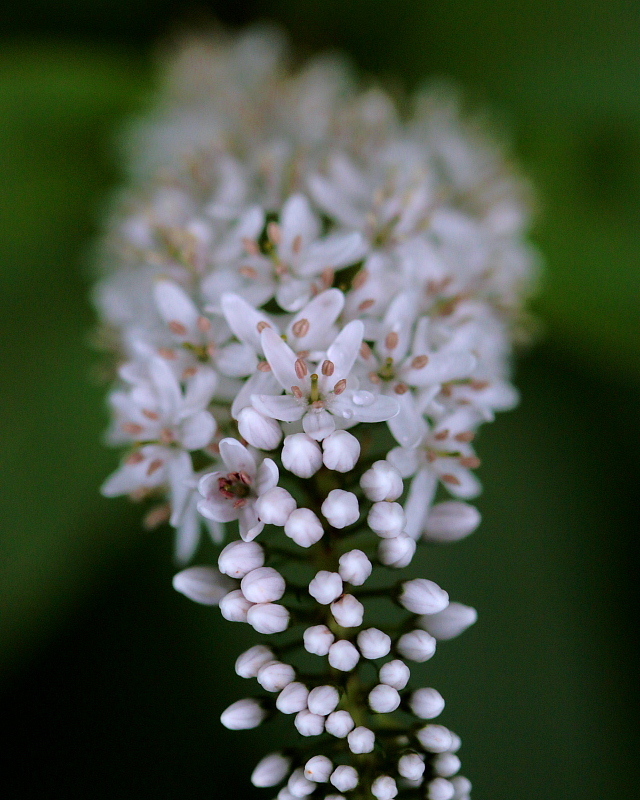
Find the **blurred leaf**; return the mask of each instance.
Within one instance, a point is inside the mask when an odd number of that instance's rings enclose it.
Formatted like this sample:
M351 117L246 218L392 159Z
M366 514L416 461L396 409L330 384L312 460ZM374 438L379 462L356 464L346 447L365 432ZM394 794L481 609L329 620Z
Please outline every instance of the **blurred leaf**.
M0 575L3 613L0 618L0 669L10 661L31 636L47 631L46 622L87 585L106 550L111 550L120 524L115 506L100 500L98 485L113 466L116 458L101 447L103 389L92 385L89 376L94 357L85 343L93 323L83 276L83 252L94 233L97 210L115 176L106 159L106 146L116 121L135 106L141 92L140 69L119 55L90 48L22 43L5 46L0 57L0 204L4 209L0 240L0 290L3 375L10 377L3 388L2 441L3 482Z

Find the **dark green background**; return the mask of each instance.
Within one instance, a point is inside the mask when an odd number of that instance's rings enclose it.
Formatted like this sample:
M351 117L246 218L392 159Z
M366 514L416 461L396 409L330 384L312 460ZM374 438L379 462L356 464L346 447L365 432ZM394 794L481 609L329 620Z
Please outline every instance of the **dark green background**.
M173 593L170 533L139 533L139 514L125 503L101 499L96 489L118 460L99 443L106 419L103 388L91 378L97 359L86 344L94 321L88 301L88 254L104 200L119 178L111 143L119 122L142 104L152 82L153 42L186 20L206 19L209 10L230 24L266 18L282 21L304 53L330 46L345 49L359 67L393 86L412 87L431 75L445 75L459 81L472 101L488 106L511 134L515 152L537 185L541 213L533 236L545 255L546 269L536 310L544 329L540 344L520 359L517 377L523 404L481 433L484 526L467 542L426 552L421 566L456 598L480 608L480 622L462 638L441 646L435 659L418 671L449 700L443 721L462 734L464 771L473 779L475 800L593 800L637 797L637 686L638 388L640 378L640 3L621 1L386 2L382 0L289 0L192 6L167 2L26 2L5 13L0 54L0 312L2 376L2 523L0 545L0 712L12 741L2 781L7 797L193 798L270 797L246 788L249 769L265 748L262 731L225 733L217 720L223 706L250 688L232 673L233 660L252 633Z

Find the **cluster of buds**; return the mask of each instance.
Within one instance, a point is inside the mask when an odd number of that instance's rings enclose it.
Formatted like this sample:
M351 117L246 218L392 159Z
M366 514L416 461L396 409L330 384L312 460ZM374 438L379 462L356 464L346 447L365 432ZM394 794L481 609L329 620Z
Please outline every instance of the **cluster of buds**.
M95 294L102 321L102 340L116 363L109 442L128 448L121 465L102 487L106 496L126 495L149 504L146 525L170 524L176 530L176 557L183 567L194 557L204 528L222 548L215 566L189 566L174 576L174 587L196 602L217 606L226 620L248 624L267 639L237 657L236 673L260 686L258 695L234 702L220 717L231 731L256 727L278 712L289 716L306 745L269 754L253 769L253 785L278 788L277 800L418 797L430 800L467 800L471 783L459 773L459 737L437 721L445 702L436 688L411 686L410 664L432 659L438 641L455 637L476 621L476 613L429 579L395 579L427 542L452 542L473 533L481 518L469 501L480 491L472 442L480 425L516 402L508 365L513 336L520 331L522 299L531 282L535 259L524 240L528 218L522 183L508 168L499 148L475 120L465 120L453 95L434 91L417 96L410 121L402 121L389 97L376 88L357 90L342 63L321 57L294 73L288 70L280 36L272 31L254 31L234 39L196 39L184 46L170 63L158 108L130 132L132 188L118 196L101 251L104 269Z

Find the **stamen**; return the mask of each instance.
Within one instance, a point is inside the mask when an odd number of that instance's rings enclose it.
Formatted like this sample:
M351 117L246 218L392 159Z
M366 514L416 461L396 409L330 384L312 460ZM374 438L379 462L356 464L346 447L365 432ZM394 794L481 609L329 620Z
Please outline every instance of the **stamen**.
M262 361L258 363L257 369L262 372L270 372L271 368L270 364L266 361Z
M204 333L209 332L212 326L211 320L203 316L199 316L197 322L197 326L200 331Z
M162 347L158 349L159 355L167 360L175 360L177 357L175 350L168 348Z
M378 374L374 371L371 371L368 376L371 382L375 384L379 384L383 381L382 380Z
M360 347L360 354L364 359L368 359L371 357L372 353L370 346L365 342L363 341Z
M369 273L367 269L363 268L357 273L352 282L352 288L357 289L364 285L364 283L369 279Z
M159 419L159 414L156 412L152 410L148 409L143 409L142 411L143 415L149 419L154 421Z
M347 382L346 379L342 379L336 383L333 390L334 394L338 395L344 392L347 386Z
M414 369L422 369L427 365L429 361L429 357L426 355L421 355L414 358L411 363L411 367Z
M299 233L294 239L292 245L292 249L294 254L299 254L302 248L303 241L302 237Z
M295 363L295 370L297 377L301 380L305 378L308 373L308 369L306 364L303 359L298 358Z
M147 476L150 476L163 466L164 462L162 459L154 459L150 464L147 470Z
M142 426L138 424L134 423L126 423L122 425L122 429L125 433L129 435L136 436L140 435L144 430Z
M450 433L449 429L444 429L433 435L434 439L438 441L442 441L448 438L450 434Z
M330 268L326 268L321 274L321 279L324 285L328 288L333 284L334 279L335 275L335 271Z
M161 441L166 444L169 444L175 441L175 436L172 430L168 428L164 428L161 433L160 440Z
M167 502L153 507L143 518L143 527L147 530L153 530L163 523L168 521L171 515L171 507Z
M464 467L471 469L475 469L479 467L481 463L480 459L475 456L464 457L460 458L460 464Z
M187 334L187 328L183 324L176 320L169 321L169 328L173 334L183 336Z
M256 327L259 334L264 330L271 327L271 325L267 322L263 320L258 323L257 323Z
M190 367L185 369L182 376L183 380L186 380L194 376L197 372L198 371L196 367Z
M132 466L140 463L144 460L144 456L139 451L135 451L128 456L125 463Z
M452 485L456 485L457 486L462 485L460 481L456 476L449 473L441 475L441 480Z
M394 392L399 395L403 395L409 391L409 388L406 384L401 382L396 385L394 389Z
M310 354L310 350L302 350L298 352L298 358L304 359L308 358Z
M324 376L329 376L333 375L335 370L335 366L333 362L329 360L325 360L322 365L321 371Z
M310 328L310 324L308 319L304 318L297 321L292 327L292 332L296 337L301 338L305 336L308 332Z
M391 350L396 348L399 342L399 337L397 332L393 331L388 333L385 339L385 345L387 349Z
M267 226L267 234L270 241L277 245L280 244L282 239L280 226L275 222L270 222Z
M360 311L365 311L369 309L373 306L375 305L375 300L370 298L368 299L363 301L359 304L358 309Z
M244 247L246 252L250 255L256 256L260 254L258 243L254 240L253 240L246 237L242 239L242 243Z
M471 431L466 431L468 432L464 432L457 434L454 438L458 441L464 443L468 443L474 440L475 436L475 433Z
M473 380L469 384L471 388L475 390L480 391L486 388L490 385L489 381Z
M242 266L239 270L240 274L244 277L251 279L257 278L258 274L256 269L252 267L248 266Z
M302 391L299 386L295 385L290 388L292 389L291 390L293 395L296 399L302 399L304 395Z

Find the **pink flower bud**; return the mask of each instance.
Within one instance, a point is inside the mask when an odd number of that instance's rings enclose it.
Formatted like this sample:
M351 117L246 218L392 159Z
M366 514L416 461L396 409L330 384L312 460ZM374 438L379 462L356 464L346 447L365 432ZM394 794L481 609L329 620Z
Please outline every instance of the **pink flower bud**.
M384 538L379 542L378 549L378 558L383 565L397 569L406 567L411 562L416 551L417 546L415 541L412 537L405 533L401 533L397 536L392 538Z
M353 729L355 724L350 714L345 710L338 710L330 714L327 718L325 724L326 731L337 738L343 738L347 736L349 732Z
M290 493L282 487L276 486L260 496L256 501L255 508L259 518L263 523L276 525L280 527L284 526L291 513L295 510L297 503Z
M283 595L286 588L286 584L284 579L277 570L270 567L261 567L248 573L242 580L241 585L241 589L245 597L253 603L270 603L280 599Z
M374 780L371 787L371 792L377 800L392 800L398 795L398 789L395 781L391 776L381 775Z
M264 634L270 634L284 631L288 627L289 619L289 612L284 606L273 603L267 603L254 605L247 611L247 622L258 632Z
M314 714L307 709L302 709L296 716L294 720L294 724L299 733L304 736L311 736L320 735L324 730L324 717L319 715Z
M251 406L247 406L240 411L237 418L239 434L252 446L262 450L273 450L278 446L282 438L283 434L281 427L275 419L265 416Z
M331 782L340 792L349 791L355 788L358 784L358 773L352 766L342 765L336 768L330 777Z
M384 664L379 671L379 678L380 682L389 685L398 690L401 690L405 688L410 678L410 672L409 667L402 661L397 659Z
M268 787L275 786L281 782L286 776L290 768L291 759L280 753L271 753L263 758L255 767L251 776L251 783L257 787Z
M278 692L294 681L295 675L295 669L290 665L276 660L272 660L263 665L258 672L257 676L257 681L266 691L273 692Z
M396 710L400 704L400 696L396 689L386 684L379 684L370 691L368 698L369 705L374 712L379 713L390 713Z
M430 688L422 688L413 692L409 701L409 705L413 713L417 716L423 719L433 719L441 714L445 706L445 702L442 696L436 689Z
M343 628L357 627L362 624L364 612L364 606L352 595L346 594L331 604L331 610L335 620Z
M317 625L306 629L303 635L304 647L310 653L321 656L326 656L329 652L329 650L335 639L334 635L326 625Z
M370 628L360 632L357 637L357 643L363 657L369 659L376 659L385 656L390 652L391 646L391 639L386 633L376 628Z
M240 677L247 678L251 678L256 677L260 668L268 662L274 659L274 655L270 648L263 645L255 645L240 655L235 662L235 671Z
M276 700L276 708L284 714L298 713L302 710L307 708L307 699L309 691L305 685L299 682L294 681L283 688Z
M334 686L326 685L316 687L310 691L307 702L308 708L312 713L324 716L329 715L337 706L339 702L339 694L337 690Z
M448 593L432 581L425 579L416 579L402 583L402 590L399 601L406 609L416 614L435 614L448 606L449 602L449 598Z
M398 766L398 772L401 776L413 781L419 780L422 776L425 770L424 758L416 753L409 753L404 755L399 759Z
M233 621L246 622L248 611L252 608L252 603L246 599L241 590L237 589L227 594L219 603L220 611L223 617L229 621Z
M317 442L305 433L296 433L285 437L281 455L283 466L292 473L303 478L308 478L315 474L322 465L322 452Z
M353 435L343 430L336 430L323 440L323 462L328 469L343 473L347 472L354 468L360 455L360 443Z
M343 589L341 576L337 573L321 570L315 576L311 581L309 585L309 594L320 604L327 605L331 603L342 594Z
M403 489L403 482L400 473L395 467L385 460L379 460L374 463L371 468L364 473L361 478L360 484L366 497L374 502L385 501L393 501L398 499L402 495Z
M305 764L304 773L308 780L318 783L324 783L328 781L334 767L331 761L328 757L321 755L317 755L309 759Z
M430 724L418 730L416 735L421 745L427 752L436 753L441 753L450 751L453 741L451 732L446 727L436 724Z
M430 800L452 800L456 795L456 790L454 784L442 777L438 777L431 781L427 786L426 797Z
M257 727L266 718L266 711L257 700L250 698L237 701L227 708L221 715L221 721L224 726L231 730L243 730Z
M369 527L380 536L385 538L389 538L397 536L402 533L406 525L406 518L402 506L396 502L381 501L374 503L368 515L367 520Z
M417 624L439 640L449 640L459 635L476 622L477 618L477 612L474 608L453 601L443 610L434 614L428 614L419 618Z
M436 640L429 634L421 630L415 630L401 636L396 645L398 652L403 656L419 663L429 660L435 653L436 647Z
M353 754L369 753L373 751L375 744L375 736L372 730L362 726L358 726L347 736L349 748Z
M284 528L285 534L301 547L309 547L317 542L322 538L324 531L320 521L313 511L307 508L298 508L291 513L286 522Z
M247 542L240 540L236 540L227 545L221 552L218 558L218 566L221 572L231 577L241 579L248 573L253 570L263 566L265 558L263 548L256 542Z
M347 672L352 670L356 665L360 659L360 655L356 647L350 642L346 640L339 640L331 645L328 652L328 660L330 665L336 669Z
M359 517L359 507L356 495L350 492L339 489L331 490L322 504L321 509L323 515L334 528L341 529L356 522Z
M339 571L343 580L357 586L364 584L372 572L372 565L365 553L358 549L354 549L340 556L339 561Z

